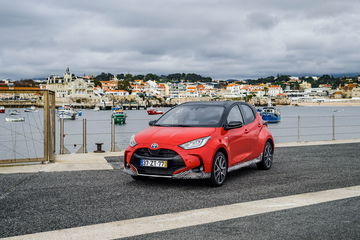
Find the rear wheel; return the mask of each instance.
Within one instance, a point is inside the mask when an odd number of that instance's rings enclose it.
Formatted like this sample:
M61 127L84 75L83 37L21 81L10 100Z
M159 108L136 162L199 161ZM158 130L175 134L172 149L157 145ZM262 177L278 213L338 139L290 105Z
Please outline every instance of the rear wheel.
M221 152L217 152L214 158L213 162L211 175L210 179L211 185L215 186L216 187L221 186L224 182L226 178L227 174L227 166L228 168L227 160L226 156Z
M272 144L268 141L265 145L263 154L262 155L262 160L258 163L257 164L258 169L267 170L271 168L273 161L273 149Z

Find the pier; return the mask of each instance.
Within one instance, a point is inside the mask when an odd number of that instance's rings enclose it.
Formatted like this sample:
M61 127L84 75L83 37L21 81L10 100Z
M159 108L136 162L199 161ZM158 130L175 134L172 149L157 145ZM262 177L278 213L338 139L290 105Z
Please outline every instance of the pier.
M0 185L0 208L3 216L0 220L0 237L13 237L10 239L88 239L92 238L111 239L126 237L138 237L142 239L174 239L183 238L190 239L204 234L213 238L222 239L230 233L250 239L261 239L265 236L272 238L290 238L295 231L301 239L313 238L318 239L340 238L351 239L360 235L358 210L360 206L360 188L359 140L343 142L332 141L300 144L296 143L276 146L273 169L266 171L259 171L251 167L232 173L223 187L214 189L209 187L204 181L186 181L161 179L151 179L147 181L135 182L121 171L121 153L108 153L98 156L98 160L87 161L81 156L88 156L92 154L68 154L57 164L63 164L63 169L48 167L57 163L46 164L47 169L39 169L25 173L5 172L8 168L0 168ZM76 164L85 166L95 161L105 168L70 171L64 167ZM34 166L18 166L11 169L17 169Z

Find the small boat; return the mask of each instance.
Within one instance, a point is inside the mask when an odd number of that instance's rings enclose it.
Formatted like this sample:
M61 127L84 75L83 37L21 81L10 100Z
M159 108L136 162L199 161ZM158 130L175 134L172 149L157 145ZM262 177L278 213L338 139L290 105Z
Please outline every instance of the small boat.
M148 108L147 111L148 115L152 115L163 114L163 111L160 111L153 108Z
M8 114L13 115L19 115L20 113L20 112L16 110L13 110Z
M28 108L25 108L24 112L38 112L38 111L35 106L32 106Z
M5 113L5 107L4 106L0 106L0 113Z
M24 122L25 120L25 118L24 117L21 117L17 118L5 118L5 121L8 122Z
M100 107L99 106L95 106L93 110L96 111L100 111Z
M120 108L116 107L112 108L113 111L112 115L112 119L114 119L115 124L125 124L126 122L127 115L126 115L125 111Z
M276 123L280 122L281 118L281 115L280 110L272 106L267 106L269 107L263 107L259 112L263 120L270 123Z
M68 105L61 107L57 110L57 114L59 118L63 119L74 120L78 117L78 112L77 112L70 106L66 106Z

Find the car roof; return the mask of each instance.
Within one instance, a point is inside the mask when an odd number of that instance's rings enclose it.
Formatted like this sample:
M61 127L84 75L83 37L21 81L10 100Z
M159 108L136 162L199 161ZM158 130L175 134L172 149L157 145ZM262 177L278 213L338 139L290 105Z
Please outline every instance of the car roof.
M231 101L195 101L191 102L187 102L180 104L183 105L208 105L223 106L227 108L236 103L245 104L246 104L245 102Z

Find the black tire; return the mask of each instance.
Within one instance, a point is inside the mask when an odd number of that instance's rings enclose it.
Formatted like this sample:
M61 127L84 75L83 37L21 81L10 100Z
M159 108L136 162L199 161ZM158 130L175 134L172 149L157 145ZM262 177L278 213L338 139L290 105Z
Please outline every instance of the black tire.
M267 170L271 168L273 161L273 147L271 143L272 142L267 141L264 147L264 150L262 156L262 160L258 163L257 164L257 168L263 170Z
M211 175L210 180L210 184L215 187L218 187L222 185L225 181L227 176L228 166L227 159L225 155L221 152L217 152L213 160L212 167Z

